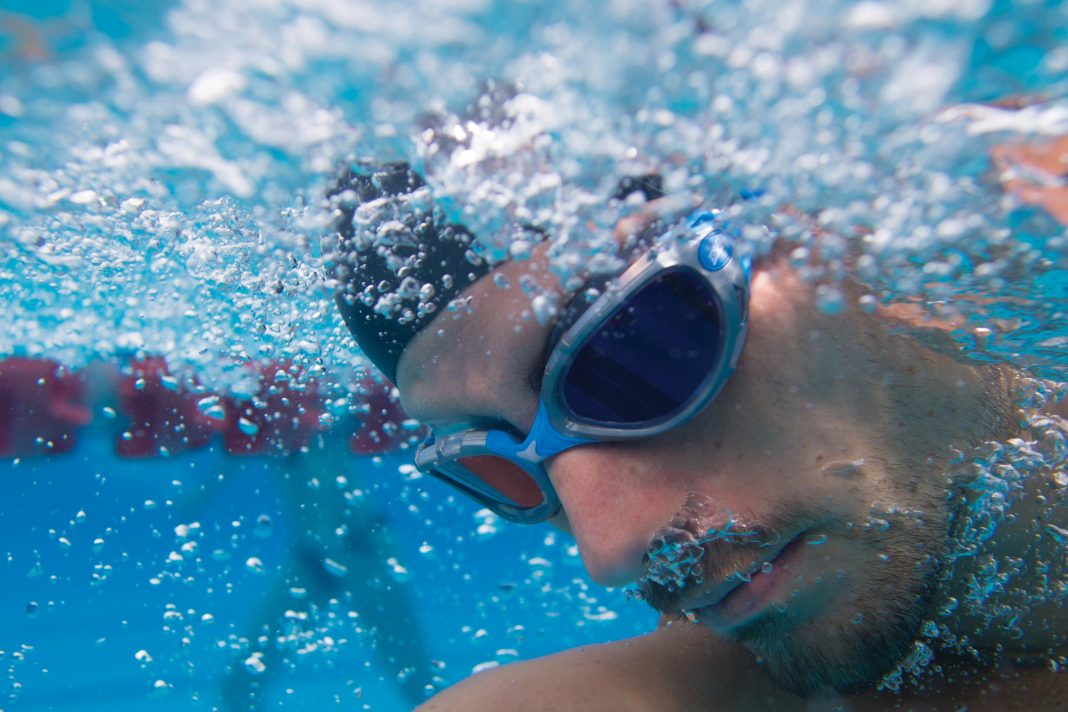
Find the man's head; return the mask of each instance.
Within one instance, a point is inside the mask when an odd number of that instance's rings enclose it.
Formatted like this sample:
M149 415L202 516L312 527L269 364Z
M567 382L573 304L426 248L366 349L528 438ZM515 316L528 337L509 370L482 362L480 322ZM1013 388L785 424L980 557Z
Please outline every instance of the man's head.
M569 449L542 463L563 507L552 523L574 534L590 577L609 586L639 582L648 601L667 614L691 611L709 628L745 644L786 686L799 691L868 687L908 650L931 604L952 522L943 475L952 443L961 446L988 436L995 424L976 415L990 412L981 380L976 372L891 333L877 318L854 308L830 317L817 310L814 290L781 260L768 259L752 273L748 339L736 371L713 402L687 423L653 437L617 442L594 442ZM546 348L556 324L536 316L531 293L567 300L572 295L551 273L544 243L527 260L502 263L460 291L456 309L442 309L404 344L395 378L408 414L442 433L476 423L498 423L527 434L537 415Z

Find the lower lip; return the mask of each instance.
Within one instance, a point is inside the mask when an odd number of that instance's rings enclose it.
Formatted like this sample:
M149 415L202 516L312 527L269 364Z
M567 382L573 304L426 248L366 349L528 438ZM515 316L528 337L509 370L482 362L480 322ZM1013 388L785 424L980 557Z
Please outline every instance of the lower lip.
M780 591L792 580L796 578L796 563L803 554L803 537L799 536L789 543L771 563L773 568L768 572L759 571L753 574L750 581L740 585L725 596L720 602L695 611L698 620L704 625L718 632L724 632L748 622L768 609L773 603L786 600Z

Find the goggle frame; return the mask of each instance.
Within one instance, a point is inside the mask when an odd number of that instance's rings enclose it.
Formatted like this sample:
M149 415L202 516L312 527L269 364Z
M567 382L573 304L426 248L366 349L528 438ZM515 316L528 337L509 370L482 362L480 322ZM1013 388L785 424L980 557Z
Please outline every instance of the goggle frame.
M652 437L676 428L695 417L716 397L738 364L747 334L750 291L750 256L736 255L733 238L721 227L717 214L700 210L666 233L605 289L561 335L553 346L543 376L538 412L529 434L523 439L510 429L475 427L436 438L432 433L417 450L415 464L422 471L447 482L510 522L531 524L546 520L559 512L560 502L543 464L545 460L568 449L588 443L631 440ZM715 361L693 397L663 419L631 425L591 423L576 417L566 407L562 392L565 375L577 353L632 297L657 278L679 270L691 271L702 278L716 298L720 347ZM509 501L458 460L480 456L502 457L528 474L542 492L542 502L534 507L521 507Z

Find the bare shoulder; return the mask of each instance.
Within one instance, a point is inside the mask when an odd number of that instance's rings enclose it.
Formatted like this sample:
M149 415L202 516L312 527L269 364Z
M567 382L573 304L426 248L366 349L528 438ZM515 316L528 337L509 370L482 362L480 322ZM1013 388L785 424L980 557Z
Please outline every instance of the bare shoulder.
M426 711L507 709L512 712L560 709L658 711L705 709L767 709L769 703L797 701L772 686L749 654L694 625L676 624L642 636L615 642L581 647L536 659L484 671L446 690L419 708Z

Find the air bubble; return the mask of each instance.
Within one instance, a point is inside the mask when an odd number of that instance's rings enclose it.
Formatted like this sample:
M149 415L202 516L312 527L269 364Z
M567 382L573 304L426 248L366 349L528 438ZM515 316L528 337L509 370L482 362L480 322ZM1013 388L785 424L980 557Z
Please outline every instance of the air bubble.
M1063 528L1048 522L1045 526L1046 532L1059 544L1068 544L1068 529Z
M271 518L266 514L260 514L257 518L253 528L253 534L259 538L267 538L273 533L273 524Z
M207 417L220 421L226 419L226 412L218 396L209 396L199 400L197 403L198 410Z
M254 675L262 675L267 669L266 665L263 661L263 652L254 652L242 662L248 672Z
M555 318L558 313L558 307L559 297L555 293L538 295L532 301L531 305L537 322L542 325L547 325Z
M816 305L818 310L823 314L829 316L837 315L842 312L845 305L844 296L840 289L834 286L824 284L817 286L816 293Z
M330 558L325 558L322 563L324 570L333 576L340 578L346 576L348 572L348 567Z
M407 568L401 565L395 557L391 557L386 560L386 563L389 567L391 576L395 581L404 582L411 580L411 574Z
M865 463L864 459L860 458L855 460L847 461L835 461L827 463L821 470L822 474L838 477L854 477L862 474Z
M519 239L512 241L509 246L509 253L512 259L521 260L528 258L531 252L533 245L530 241Z
M253 422L241 416L238 421L238 428L242 433L251 437L256 435L259 431L259 426Z

